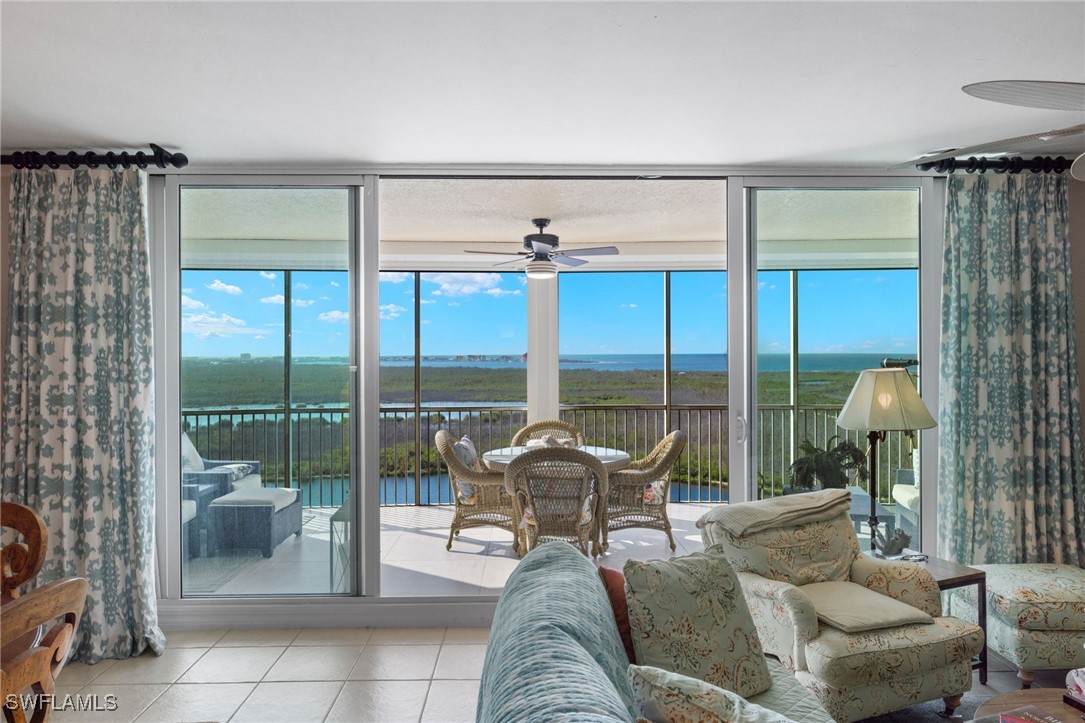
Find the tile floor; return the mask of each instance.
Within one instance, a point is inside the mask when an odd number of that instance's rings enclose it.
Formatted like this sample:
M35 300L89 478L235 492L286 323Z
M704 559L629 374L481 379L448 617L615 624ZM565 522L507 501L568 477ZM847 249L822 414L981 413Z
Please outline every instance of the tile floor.
M148 653L138 658L121 661L107 660L92 666L73 662L65 667L58 682L57 695L78 694L82 700L105 701L108 694L116 697L117 710L92 712L57 709L52 719L60 723L110 723L127 720L142 723L220 722L283 723L370 721L384 723L473 721L488 632L486 628L422 628L348 629L296 629L168 631L168 648L160 658ZM977 673L967 699L978 703L998 693L1016 690L1020 685L1010 664L993 654L988 684L980 686ZM870 719L868 723L940 720L935 713L919 715L912 709ZM1061 687L1066 671L1039 671L1036 687Z

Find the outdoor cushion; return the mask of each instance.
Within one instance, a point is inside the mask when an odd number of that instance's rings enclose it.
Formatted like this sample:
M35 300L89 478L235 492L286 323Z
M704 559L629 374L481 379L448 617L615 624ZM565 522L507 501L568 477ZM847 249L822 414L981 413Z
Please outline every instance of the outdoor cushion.
M636 657L639 663L697 678L747 697L767 690L771 682L761 644L735 572L721 553L698 552L673 560L627 561L624 566L628 607Z
M698 679L649 666L629 665L628 674L640 714L650 721L687 721L733 723L791 723L791 720L773 711L747 701L737 694Z
M232 490L237 491L258 488L262 488L262 482L259 474L249 474L236 481L232 482Z
M985 571L988 597L987 614L1002 618L1008 625L1027 630L1056 630L1079 631L1085 630L1085 570L1068 565L1034 563L1030 564L1006 564L972 565L977 569ZM963 598L971 607L976 608L976 585L952 591L954 595Z
M912 676L919 676L955 663L967 661L983 647L983 632L977 625L952 617L936 617L933 624L908 625L857 634L847 633L824 624L819 627L819 636L805 645L807 666L811 673L833 687L840 688L900 680Z
M211 505L229 506L234 505L271 505L276 512L289 506L295 502L298 493L298 489L289 489L277 488L255 488L238 490L227 494L212 501Z
M180 442L181 464L182 471L194 471L199 472L204 471L205 467L203 460L186 434L182 434Z
M843 581L806 584L799 589L810 599L820 620L837 629L854 633L909 624L933 624L933 618L921 610L855 583Z
M452 448L455 455L464 466L475 471L481 471L477 450L473 442L468 436L464 435ZM458 479L459 497L461 502L470 505L477 503L474 485Z
M181 506L182 518L182 524L189 522L197 516L197 502L194 500L182 500Z
M231 476L231 481L235 482L247 476L252 472L253 468L252 464L242 463L229 463L210 468L209 471L222 472L228 472Z
M892 496L895 502L896 502L912 512L918 513L920 502L920 490L915 484L898 483L893 486L892 491Z

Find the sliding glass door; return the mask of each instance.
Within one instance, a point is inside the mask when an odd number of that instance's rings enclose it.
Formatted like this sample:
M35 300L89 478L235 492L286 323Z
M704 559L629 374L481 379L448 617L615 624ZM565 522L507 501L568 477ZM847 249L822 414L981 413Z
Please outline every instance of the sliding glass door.
M180 427L181 587L184 596L235 596L351 593L352 589L351 497L355 490L351 460L353 404L351 365L353 324L351 252L354 204L351 188L318 186L212 186L182 183L179 190Z

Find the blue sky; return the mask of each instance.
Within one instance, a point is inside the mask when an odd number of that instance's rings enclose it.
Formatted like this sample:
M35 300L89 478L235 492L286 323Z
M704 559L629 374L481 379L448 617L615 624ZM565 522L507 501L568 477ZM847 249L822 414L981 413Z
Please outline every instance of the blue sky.
M869 271L805 271L799 273L800 329L799 350L803 353L877 353L910 354L916 351L916 270ZM281 356L283 352L286 273L280 270L266 271L185 271L182 275L182 344L184 356ZM422 354L427 355L483 354L519 355L526 351L526 279L522 273L423 273L421 279ZM568 272L559 275L560 354L663 353L663 274L656 272L594 273ZM346 356L348 352L347 273L296 271L292 273L293 356ZM676 272L672 274L672 352L677 353L722 353L726 352L726 277L724 272ZM385 272L380 283L381 353L389 357L413 354L414 316L414 275L404 272ZM790 289L788 272L760 272L758 276L758 352L789 352Z

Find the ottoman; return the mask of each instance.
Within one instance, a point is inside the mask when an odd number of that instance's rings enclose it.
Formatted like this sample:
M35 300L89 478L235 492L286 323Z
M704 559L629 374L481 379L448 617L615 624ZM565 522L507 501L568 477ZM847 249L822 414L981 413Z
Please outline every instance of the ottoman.
M265 557L271 557L275 547L292 534L300 536L302 531L301 501L297 489L260 487L236 490L213 500L208 507L209 521L209 554L224 549L256 548L261 550Z
M1069 565L1026 563L1010 564L971 565L986 572L987 606L987 646L1007 659L1019 669L1018 675L1024 688L1030 687L1037 669L1059 669L1085 667L1085 570ZM953 590L950 594L950 615L970 620L977 620L976 586Z

